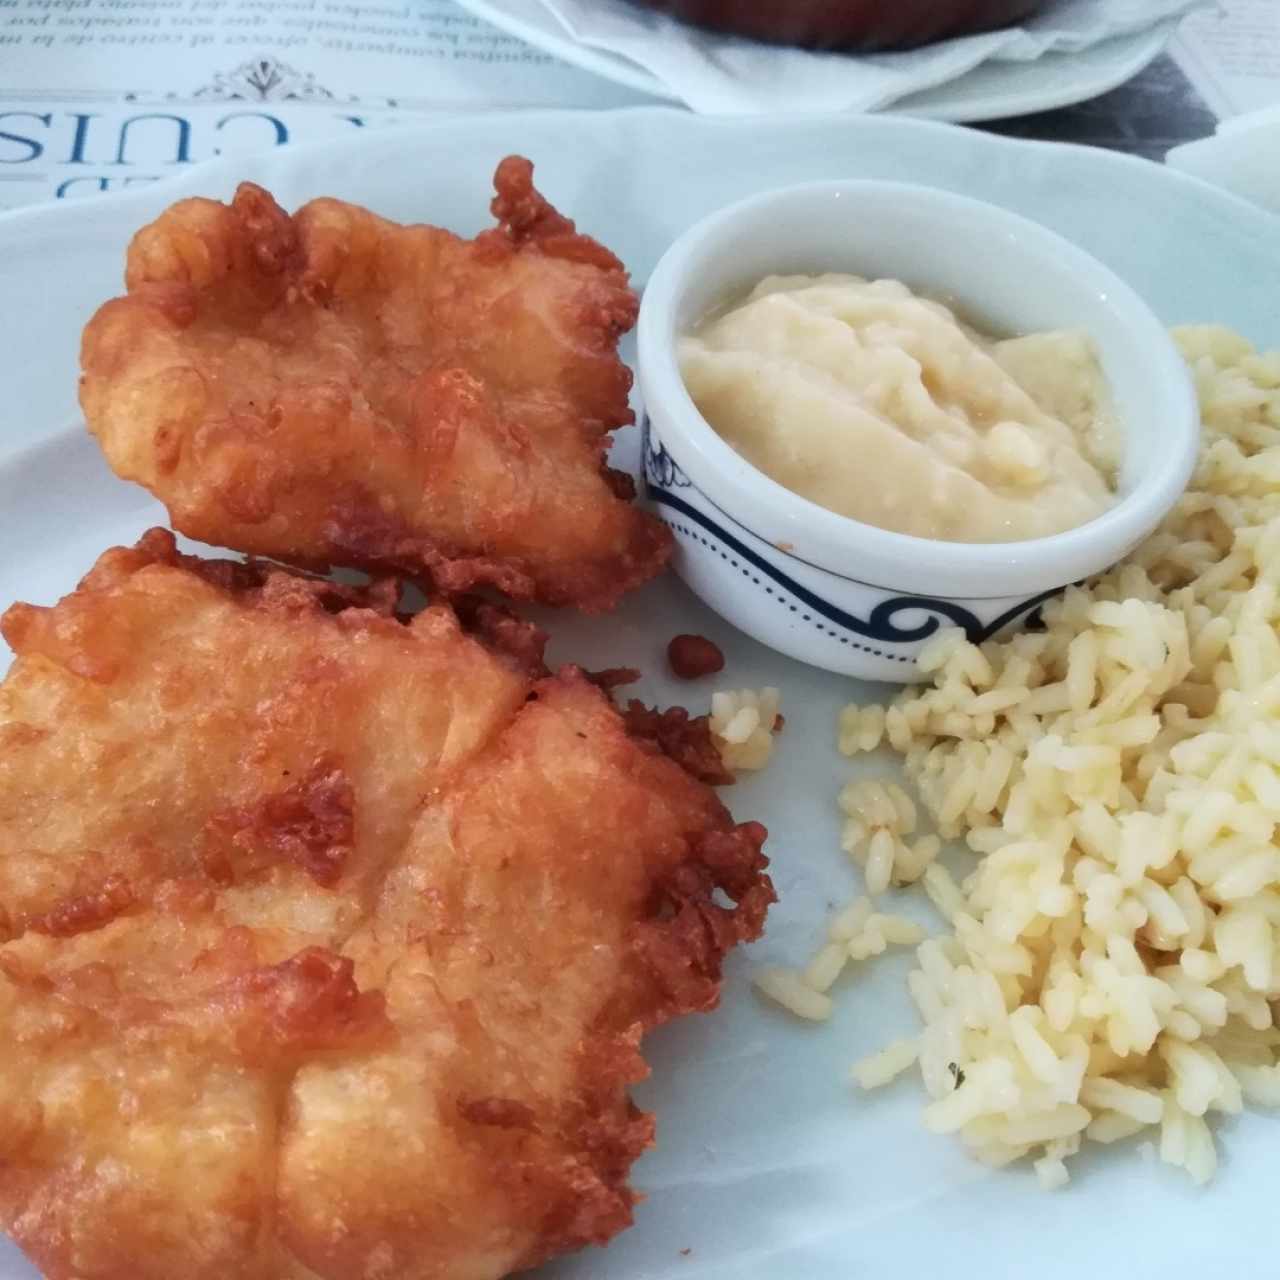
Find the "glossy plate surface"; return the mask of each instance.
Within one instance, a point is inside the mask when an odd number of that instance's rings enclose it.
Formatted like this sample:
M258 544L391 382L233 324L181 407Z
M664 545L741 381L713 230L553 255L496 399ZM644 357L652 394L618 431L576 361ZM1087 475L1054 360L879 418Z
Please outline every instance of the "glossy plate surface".
M1224 1274L1269 1275L1274 1191L1280 1160L1280 1120L1257 1112L1217 1125L1224 1165L1204 1192L1131 1141L1075 1160L1071 1187L1046 1196L1028 1169L994 1172L970 1162L955 1141L925 1134L918 1121L924 1095L913 1077L862 1097L846 1081L850 1061L917 1026L904 983L909 953L874 959L838 990L837 1014L825 1027L802 1026L757 1000L745 982L751 964L803 961L828 907L859 892L858 876L840 852L834 795L851 770L832 745L840 704L885 692L789 662L730 631L669 577L636 594L610 619L554 619L553 656L597 667L634 663L647 671L639 696L705 707L710 685L677 683L665 674L663 647L675 631L703 632L720 642L729 659L719 687L781 686L787 725L771 770L725 792L737 815L766 821L780 898L765 941L733 959L723 1008L656 1034L647 1046L654 1077L636 1092L658 1114L660 1146L637 1165L634 1181L648 1196L633 1228L614 1243L545 1269L545 1280L787 1280L793 1277L1077 1280L1090 1276L1181 1280L1214 1265ZM1280 222L1205 185L1144 162L1099 151L1006 141L973 132L886 117L728 122L651 109L616 114L494 114L367 136L351 144L291 149L193 171L174 184L0 218L0 608L17 598L47 604L71 589L99 551L163 519L163 512L142 490L115 480L77 423L75 384L79 329L98 303L120 289L123 250L132 231L182 194L229 195L241 177L267 184L287 206L324 193L362 202L395 219L437 221L469 234L484 224L494 163L511 150L532 156L546 194L620 253L642 282L671 238L708 211L756 191L811 179L868 177L928 183L1005 205L1073 239L1134 285L1166 323L1221 320L1265 344L1280 345ZM0 1280L28 1280L35 1275L12 1246L0 1242ZM928 904L908 893L890 906L937 926ZM892 761L874 758L859 768L887 774ZM634 432L619 452L635 460Z

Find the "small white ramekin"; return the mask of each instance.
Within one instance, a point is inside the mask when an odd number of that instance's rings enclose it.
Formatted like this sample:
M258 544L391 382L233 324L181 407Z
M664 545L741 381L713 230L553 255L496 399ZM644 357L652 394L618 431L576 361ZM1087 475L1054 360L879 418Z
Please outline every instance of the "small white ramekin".
M889 182L851 180L805 184L752 197L707 217L673 242L644 290L638 326L638 382L645 409L644 473L647 498L676 535L675 570L705 602L743 631L783 653L816 666L869 679L905 682L920 678L915 659L923 643L943 625L961 625L974 640L1001 634L1021 624L1062 587L1104 570L1132 550L1161 520L1183 491L1195 463L1199 439L1197 404L1189 375L1168 333L1134 291L1097 260L1045 228L999 208L940 190ZM681 379L675 343L712 308L744 292L767 274L827 271L901 279L917 291L953 302L967 319L992 332L1020 334L1063 328L1083 329L1094 339L1126 437L1117 503L1096 519L1067 532L1029 541L983 544L936 541L883 530L831 512L776 483L740 456L701 417Z

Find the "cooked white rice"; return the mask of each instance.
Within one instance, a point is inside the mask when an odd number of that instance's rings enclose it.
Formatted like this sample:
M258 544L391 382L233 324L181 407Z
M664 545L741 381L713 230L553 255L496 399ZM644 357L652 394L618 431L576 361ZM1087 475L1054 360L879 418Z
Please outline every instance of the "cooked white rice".
M917 1061L919 1054L919 1046L917 1040L905 1039L894 1042L882 1050L856 1062L851 1073L854 1080L864 1089L876 1088L888 1083L901 1074Z
M1256 354L1244 339L1220 327L1196 327L1175 334L1199 388L1205 442L1194 480L1168 520L1122 564L1044 608L1046 630L975 648L956 630L937 635L922 659L934 685L904 692L890 707L848 707L840 718L840 747L848 755L887 743L898 752L938 835L963 839L973 855L959 885L930 848L910 853L917 815L885 783L853 783L841 793L846 849L862 864L869 891L919 878L949 929L920 944L909 987L923 1020L917 1063L930 1100L923 1120L936 1133L957 1133L977 1157L995 1166L1029 1156L1043 1187L1060 1187L1083 1141L1111 1142L1158 1127L1159 1156L1204 1183L1217 1165L1208 1116L1280 1101L1280 851L1275 828L1280 808L1280 353ZM884 1083L911 1063L901 1041L854 1070L865 1088ZM830 967L815 962L805 974L827 980ZM855 938L869 931L876 914L869 907Z
M751 689L718 691L712 695L710 726L713 738L726 767L733 771L763 769L770 759L779 718L780 692L771 686L756 690Z
M890 946L911 946L921 942L925 934L917 923L905 917L876 913L871 898L860 897L838 912L828 924L826 938L803 970L776 967L758 970L753 976L754 983L761 992L797 1016L812 1021L825 1021L830 1017L832 1005L827 993L851 962L863 961L883 953ZM899 1070L910 1064L908 1060Z
M919 879L941 850L941 840L931 834L908 840L917 829L916 805L897 782L860 779L848 783L839 794L839 805L845 816L842 833L842 847L863 869L867 892L874 895L882 893L892 884L909 884Z

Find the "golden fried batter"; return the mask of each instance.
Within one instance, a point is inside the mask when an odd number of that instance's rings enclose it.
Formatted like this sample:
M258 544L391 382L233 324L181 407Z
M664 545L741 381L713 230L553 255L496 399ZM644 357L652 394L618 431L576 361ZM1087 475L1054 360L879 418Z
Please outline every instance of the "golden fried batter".
M314 199L290 219L261 187L243 183L229 206L205 199L183 199L135 236L127 257L127 294L104 305L85 329L80 399L88 422L116 473L144 485L167 505L175 529L203 541L316 568L333 564L407 573L451 592L488 583L515 597L600 610L660 570L670 553L666 526L630 503L631 481L604 465L610 431L634 420L627 403L631 374L616 356L617 339L634 323L637 304L619 260L556 212L534 189L530 162L511 156L498 167L493 211L500 225L469 242L435 226L395 224L338 199Z
M601 692L576 669L539 675L528 630L480 605L465 631L445 605L398 619L391 585L354 591L272 569L180 557L169 534L153 530L135 549L109 551L76 591L51 610L15 605L0 624L18 659L0 689L0 960L0 1221L52 1280L487 1280L616 1233L630 1222L629 1165L652 1138L652 1120L630 1105L626 1086L646 1073L637 1049L642 1032L674 1015L716 1004L723 953L759 932L771 896L758 824L735 826L713 793L627 725Z

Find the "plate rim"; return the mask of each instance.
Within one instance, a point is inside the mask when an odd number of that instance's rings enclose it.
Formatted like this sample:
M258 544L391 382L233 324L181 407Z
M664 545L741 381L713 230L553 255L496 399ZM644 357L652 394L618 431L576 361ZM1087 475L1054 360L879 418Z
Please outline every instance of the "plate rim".
M1142 173L1158 182L1168 181L1224 207L1274 233L1280 232L1280 216L1196 175L1125 152L1078 142L1020 137L967 128L956 122L891 112L850 113L830 112L781 113L766 117L705 116L666 103L609 108L543 107L500 112L482 111L449 112L421 120L406 121L366 135L357 132L337 138L318 138L245 155L220 156L199 162L186 171L122 191L93 193L70 200L47 200L0 211L0 238L8 227L30 221L63 222L107 208L122 209L153 202L155 193L181 192L195 196L225 181L237 171L298 164L323 155L337 165L344 155L386 144L386 140L424 139L462 127L502 125L507 133L516 133L523 121L594 121L647 117L679 119L684 129L730 132L828 126L846 140L851 130L876 130L927 133L979 149L1051 153L1077 161Z

